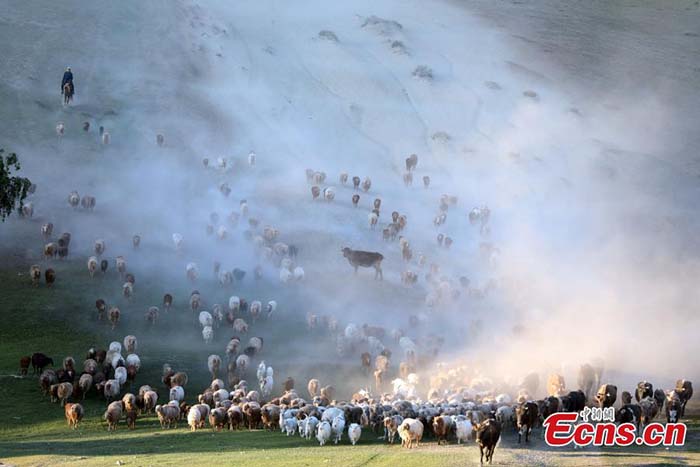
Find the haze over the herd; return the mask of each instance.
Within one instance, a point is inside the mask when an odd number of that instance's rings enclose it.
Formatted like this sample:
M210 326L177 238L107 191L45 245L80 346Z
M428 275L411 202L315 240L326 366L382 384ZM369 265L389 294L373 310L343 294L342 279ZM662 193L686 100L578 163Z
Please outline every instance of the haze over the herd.
M392 349L394 369L414 351L421 392L426 394L437 371L464 365L475 375L515 389L527 374L538 372L543 394L547 375L558 372L573 389L581 364L604 366L604 380L632 389L641 379L672 389L677 379L700 380L698 325L700 171L698 117L700 106L700 33L697 1L419 1L229 1L80 2L15 2L1 11L0 148L19 154L23 174L35 184L32 219L13 215L0 225L0 261L6 269L36 263L46 268L40 225L54 223L53 242L63 232L71 232L69 260L78 265L57 275L56 286L69 274L90 285L86 264L98 239L104 239L110 275L121 255L136 278L133 307L123 298L122 281L115 279L108 296L96 297L87 284L74 290L119 306L122 314L114 340L142 332L146 305L138 295L172 293L183 314L195 289L202 293L202 311L235 296L279 305L265 324L245 337L262 335L279 388L288 375L305 385L310 376L332 384L344 399L376 382L345 369L347 385L335 370L338 363L360 366L360 353ZM231 334L225 321L206 345L199 324L181 326L149 342L143 352L162 352L148 363L160 368L170 352L223 353ZM375 269L360 267L356 276L342 248L381 253L383 280L375 280ZM68 65L74 74L75 100L62 107L58 81ZM95 197L94 209L72 208L67 200L71 192ZM89 330L97 325L91 310L76 315L75 327ZM378 343L362 337L364 324L386 330ZM214 264L241 276L222 286ZM196 282L185 273L189 263L196 265ZM372 183L354 190L354 176ZM109 144L103 144L99 127L109 134ZM134 234L142 240L137 250L131 245ZM205 360L190 365L206 369ZM415 167L406 159L417 154Z

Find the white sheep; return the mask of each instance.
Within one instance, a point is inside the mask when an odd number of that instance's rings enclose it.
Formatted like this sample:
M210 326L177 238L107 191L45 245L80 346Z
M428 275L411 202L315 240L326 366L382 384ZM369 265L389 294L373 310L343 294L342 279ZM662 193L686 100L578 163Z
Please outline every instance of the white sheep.
M114 341L109 344L108 350L111 351L118 353L121 353L122 347L122 345L118 342Z
M127 379L127 371L125 367L119 367L114 369L114 377L118 382L120 386L124 385Z
M295 281L301 281L303 280L305 275L304 270L302 267L298 266L294 268L293 272L293 276Z
M105 145L109 145L111 140L111 136L109 132L105 131L104 132L102 135L102 144Z
M202 330L202 336L205 343L206 344L210 344L213 340L213 330L212 326L204 326Z
M351 423L348 429L348 436L352 445L354 446L360 438L362 429L360 425L356 423Z
M215 354L213 354L208 356L208 369L211 374L213 379L217 378L221 369L222 360L221 357Z
M305 425L304 438L311 439L316 431L319 421L317 417L313 416L310 416L305 419L306 424Z
M370 229L374 229L377 224L378 220L378 216L375 212L371 212L368 216L368 221Z
M87 265L90 276L90 277L94 277L94 275L98 267L98 262L96 257L95 256L91 256L88 260Z
M231 296L228 303L229 309L232 313L237 313L240 308L240 298L237 296Z
M186 265L186 276L189 280L195 282L198 276L198 268L196 264L192 262L191 262Z
M254 167L256 163L256 153L252 151L248 154L248 163L250 167Z
M124 337L123 343L127 353L131 354L136 352L137 347L138 343L136 337L132 335L128 335Z
M329 187L328 187L323 190L323 195L325 200L329 202L334 200L335 196L335 192L333 188Z
M345 426L345 421L344 416L338 416L333 419L332 426L332 431L334 439L334 443L337 444L341 441L342 434L344 430Z
M282 268L281 268L279 273L280 281L283 283L287 283L291 281L293 277L293 273L288 270L290 269Z
M252 301L249 310L253 323L259 318L262 311L262 304L260 301L256 300Z
M207 311L201 311L198 316L199 322L202 327L212 327L213 325L213 318L211 314Z
M287 436L291 436L294 435L298 427L296 418L287 418L284 422L284 428Z
M111 379L106 381L103 390L105 398L109 401L118 398L121 388L119 382L115 379Z
M177 233L173 233L172 235L172 239L174 244L174 247L176 251L180 251L182 247L183 237L181 234Z
M319 442L320 446L324 446L325 444L331 437L332 432L330 423L326 421L323 421L318 425L317 430L316 437Z
M264 360L263 359L258 366L256 374L257 379L259 383L261 390L264 384L264 380L266 375L267 368Z
M128 354L126 358L125 363L127 367L132 366L137 370L135 371L139 371L141 366L141 362L139 356L134 353L130 353L132 354Z
M185 394L184 389L180 386L174 386L170 389L169 394L169 399L172 403L172 401L177 401L177 405L184 400Z
M202 423L204 417L200 410L199 406L194 406L190 408L190 409L187 415L187 420L190 427L191 431L196 431L197 427Z
M238 333L244 333L244 334L248 332L248 324L241 318L236 318L234 321L233 325L233 329Z
M277 307L277 302L273 300L272 300L267 303L265 310L266 318L268 318L276 311Z
M455 422L456 430L456 436L459 445L463 441L470 441L472 438L473 427L470 420L458 420Z
M220 240L225 240L228 234L226 227L222 225L217 229L217 238Z
M59 138L63 137L65 130L65 126L63 122L59 122L56 126L56 133Z
M221 388L213 392L213 399L216 405L218 406L224 401L229 400L230 392L223 388Z

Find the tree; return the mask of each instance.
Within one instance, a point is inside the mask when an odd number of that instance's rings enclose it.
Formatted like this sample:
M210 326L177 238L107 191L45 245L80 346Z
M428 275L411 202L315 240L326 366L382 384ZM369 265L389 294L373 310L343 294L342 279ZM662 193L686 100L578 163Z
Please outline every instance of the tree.
M22 177L12 176L13 172L19 171L21 167L16 153L8 153L6 157L4 149L0 149L0 219L4 222L5 218L10 215L16 206L20 211L26 198L32 182L28 178Z

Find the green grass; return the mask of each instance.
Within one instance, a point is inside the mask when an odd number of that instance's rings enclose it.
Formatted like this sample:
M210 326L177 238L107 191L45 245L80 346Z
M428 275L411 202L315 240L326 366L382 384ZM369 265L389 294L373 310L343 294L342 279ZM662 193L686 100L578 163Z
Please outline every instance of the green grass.
M118 461L126 465L243 465L430 466L467 465L479 463L479 450L474 444L437 446L432 439L412 451L382 444L374 435L365 430L359 445L352 447L345 438L341 445L320 447L316 442L264 431L212 432L209 428L192 434L182 421L179 429L162 430L153 416L139 419L136 430L130 431L122 424L116 433L108 433L102 418L106 403L100 396L91 393L85 401L86 418L78 430L68 430L61 407L40 394L36 376L17 378L19 357L40 350L54 357L57 367L64 355L72 355L80 362L86 349L94 345L105 347L110 340L122 340L127 328L139 335L143 366L136 383L157 386L160 394L166 394L159 384L161 363L168 361L191 374L186 396L191 402L199 389L207 385L206 356L216 350L204 348L187 312L181 311L162 320L157 330L148 330L141 318L146 306L160 303L162 291L144 279L137 283L138 294L133 303L121 303L125 318L116 332L96 322L93 299L99 296L111 297L117 303L114 278L89 280L80 260L52 264L59 277L54 289L32 287L24 271L29 267L20 261L10 269L0 271L0 410L0 462L13 465L115 465ZM626 449L549 449L544 443L538 430L530 447L519 447L513 433L507 433L495 454L495 463L503 465L596 465L675 464L700 465L700 429L698 416L690 418L687 446L670 450L634 447ZM284 360L286 350L269 346L264 357L281 364L275 374L297 374L293 363ZM336 377L356 378L354 371L328 365L321 371L338 373ZM270 324L259 323L256 332L271 336L275 332ZM220 349L227 338L222 332L213 347ZM282 329L286 331L304 325L290 321ZM305 375L306 368L301 364L298 371Z

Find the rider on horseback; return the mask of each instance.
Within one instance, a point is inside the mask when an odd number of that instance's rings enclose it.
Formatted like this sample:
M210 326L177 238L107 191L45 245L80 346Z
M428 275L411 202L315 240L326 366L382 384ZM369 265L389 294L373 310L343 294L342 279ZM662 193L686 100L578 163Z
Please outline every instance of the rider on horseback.
M67 67L62 79L61 88L61 93L64 94L65 85L68 83L70 86L70 95L72 96L74 93L73 75L70 67Z

